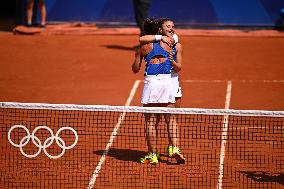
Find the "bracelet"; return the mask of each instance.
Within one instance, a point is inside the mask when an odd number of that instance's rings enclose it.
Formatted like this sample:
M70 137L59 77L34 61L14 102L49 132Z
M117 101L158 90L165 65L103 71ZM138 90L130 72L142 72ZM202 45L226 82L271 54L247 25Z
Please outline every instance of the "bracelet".
M155 41L160 41L162 39L162 35L155 35Z

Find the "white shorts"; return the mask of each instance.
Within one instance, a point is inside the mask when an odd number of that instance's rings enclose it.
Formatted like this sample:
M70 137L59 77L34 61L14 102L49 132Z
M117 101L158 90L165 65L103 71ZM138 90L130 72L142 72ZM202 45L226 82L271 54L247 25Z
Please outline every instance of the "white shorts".
M145 76L144 81L144 87L142 95L141 103L143 104L154 103L175 103L175 94L173 89L172 88L171 74L161 74L157 75L151 75Z
M182 97L182 93L179 81L179 78L177 73L172 73L171 76L173 90L175 94L175 97Z

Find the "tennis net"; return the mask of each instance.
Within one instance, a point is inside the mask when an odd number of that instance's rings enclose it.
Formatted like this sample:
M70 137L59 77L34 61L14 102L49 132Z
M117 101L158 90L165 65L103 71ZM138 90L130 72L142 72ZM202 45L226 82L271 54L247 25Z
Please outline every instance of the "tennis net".
M216 109L164 108L151 108L128 106L104 106L60 104L43 104L0 102L0 125L1 141L0 188L125 188L170 188L183 189L192 188L284 188L284 133L284 111L230 110ZM139 159L147 154L147 142L145 138L145 117L146 113L160 115L160 122L157 126L157 145L160 155L159 163L155 165L141 164ZM186 164L177 164L175 159L168 157L167 150L169 143L167 125L164 119L166 115L172 115L177 123L179 147L186 160Z

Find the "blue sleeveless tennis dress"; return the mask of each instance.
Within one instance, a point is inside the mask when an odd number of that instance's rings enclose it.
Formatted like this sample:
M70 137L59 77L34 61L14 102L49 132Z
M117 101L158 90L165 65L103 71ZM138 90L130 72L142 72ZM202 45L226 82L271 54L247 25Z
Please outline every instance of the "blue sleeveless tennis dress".
M169 58L168 60L169 53L161 47L160 42L155 42L154 44L153 42L153 47L150 53L147 54L144 59L145 59L146 64L144 74L144 87L143 89L141 102L142 104L157 103L175 103L175 92L173 89L172 81L171 80L171 76L173 68L171 64ZM155 57L156 56L162 56L166 58L167 58L164 62L157 64L152 64L150 63L151 59Z

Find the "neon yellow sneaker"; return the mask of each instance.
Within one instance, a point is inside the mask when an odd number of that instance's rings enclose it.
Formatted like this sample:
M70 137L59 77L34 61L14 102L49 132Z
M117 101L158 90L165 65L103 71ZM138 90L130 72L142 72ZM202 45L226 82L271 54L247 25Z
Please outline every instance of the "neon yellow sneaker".
M140 162L143 164L158 164L158 155L155 153L150 153L148 154L143 158L140 159Z
M168 153L169 157L172 157L176 159L178 164L185 164L186 159L185 159L181 153L179 148L175 146L169 146L168 149Z

